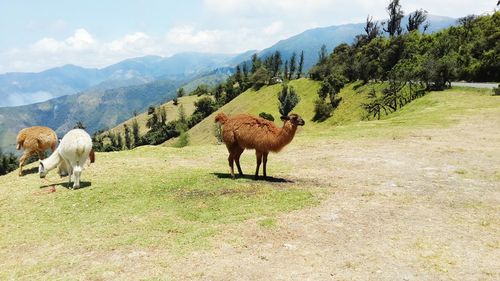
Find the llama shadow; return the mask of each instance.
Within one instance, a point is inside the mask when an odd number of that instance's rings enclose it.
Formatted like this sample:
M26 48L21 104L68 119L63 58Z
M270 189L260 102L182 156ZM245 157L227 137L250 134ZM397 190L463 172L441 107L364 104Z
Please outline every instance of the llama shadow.
M73 182L69 183L67 182L69 181L64 181L62 182L51 184L40 186L40 190L41 189L53 186L59 186L63 187L67 189L71 189L73 185ZM91 186L91 182L85 181L80 181L80 187L77 189L81 189L86 188Z
M29 169L23 169L22 176L25 176L26 175L38 173L38 167L33 167Z
M293 181L282 178L272 177L268 176L264 178L263 176L258 176L260 177L256 180L261 180L269 182L278 183L294 183ZM211 174L216 176L221 179L232 179L231 174L227 173L223 173L213 172L215 173L211 173ZM241 176L237 174L235 179L244 179L255 180L253 175L245 174Z

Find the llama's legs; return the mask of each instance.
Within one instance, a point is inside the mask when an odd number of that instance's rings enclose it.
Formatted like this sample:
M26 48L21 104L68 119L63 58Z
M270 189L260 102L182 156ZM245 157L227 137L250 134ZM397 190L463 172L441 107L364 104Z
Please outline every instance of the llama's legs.
M233 150L234 152L234 157L238 171L240 176L243 176L243 173L240 164L240 157L244 150L244 149L238 146Z
M70 163L66 162L67 164L68 180L68 189L72 189L71 185L71 181L74 176L73 173L73 167Z
M228 160L230 168L231 177L234 179L235 178L234 171L234 159L233 154L231 151L228 158Z
M263 153L259 151L256 151L256 159L257 163L255 175L255 180L259 179L258 178L258 174L259 170L262 160Z
M21 157L20 156L19 163L19 176L22 176L22 169L24 164L26 160L27 159L31 156L33 152L29 151L25 151Z
M74 180L73 189L77 189L80 188L80 184L81 168L79 167L75 167L74 172L73 170L74 176Z
M267 158L269 153L268 152L264 152L266 153L263 153L263 175L265 179L267 176L266 172Z

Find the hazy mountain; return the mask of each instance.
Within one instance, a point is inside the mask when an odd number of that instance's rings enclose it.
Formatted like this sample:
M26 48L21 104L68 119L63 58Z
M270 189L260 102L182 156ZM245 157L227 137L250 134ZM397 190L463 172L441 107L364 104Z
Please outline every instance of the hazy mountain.
M101 69L87 68L71 65L54 68L38 73L8 73L0 75L0 107L15 106L39 102L66 95L70 95L87 90L91 88L104 89L143 84L160 78L169 79L186 79L216 68L237 64L240 54L179 53L170 57L150 56L128 59Z
M356 35L364 33L365 22L356 24L348 24L325 27L310 29L284 40L278 42L272 46L259 52L259 56L266 57L272 54L277 50L281 52L282 57L284 61L289 59L294 51L299 55L302 50L304 51L304 70L311 68L317 61L319 51L322 45L326 45L328 51L331 52L338 44L345 43L351 44ZM450 26L456 24L456 19L440 16L428 15L428 19L430 26L427 32L434 32ZM406 16L402 22L403 29L406 26L408 19Z
M107 127L111 127L130 118L134 111L141 112L146 110L148 106L168 101L174 97L179 86L186 81L163 79L145 84L105 90L93 90L73 95L59 97L45 102L15 107L0 108L0 148L12 151L14 147L15 136L20 129L30 126L39 125L47 126L55 129L57 133L61 135L74 127L77 121L82 121L90 133Z

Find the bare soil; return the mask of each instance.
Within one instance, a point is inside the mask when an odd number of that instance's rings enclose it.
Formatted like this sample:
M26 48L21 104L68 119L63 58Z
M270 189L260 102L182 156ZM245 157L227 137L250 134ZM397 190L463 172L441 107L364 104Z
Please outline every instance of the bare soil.
M449 128L416 130L408 136L393 139L321 140L300 147L296 146L271 157L270 164L274 161L290 162L295 169L287 178L323 189L327 197L317 206L276 217L276 227L264 228L255 219L233 227L214 239L214 247L209 250L198 251L167 262L174 279L185 280L199 279L204 280L500 280L500 274L500 114L491 112L462 120Z

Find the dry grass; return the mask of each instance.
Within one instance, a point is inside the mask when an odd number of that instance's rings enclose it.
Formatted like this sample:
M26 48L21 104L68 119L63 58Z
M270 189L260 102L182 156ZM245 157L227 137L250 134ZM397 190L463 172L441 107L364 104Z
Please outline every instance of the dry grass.
M55 193L46 193L45 184L33 174L20 178L13 173L0 178L0 279L30 280L47 279L126 280L156 279L261 280L277 279L300 280L354 279L359 280L498 280L500 269L497 259L500 249L498 216L500 212L499 170L500 162L500 135L498 131L500 100L483 91L459 89L430 94L391 117L381 121L361 122L314 132L304 129L282 153L270 155L268 173L274 181L256 181L246 178L229 180L226 147L211 145L185 147L181 149L161 147L142 147L131 151L98 154L96 164L83 173L82 181L90 181L91 186L71 192L57 184ZM242 157L242 168L247 174L255 168L253 152L245 152ZM54 175L49 180L60 182Z

